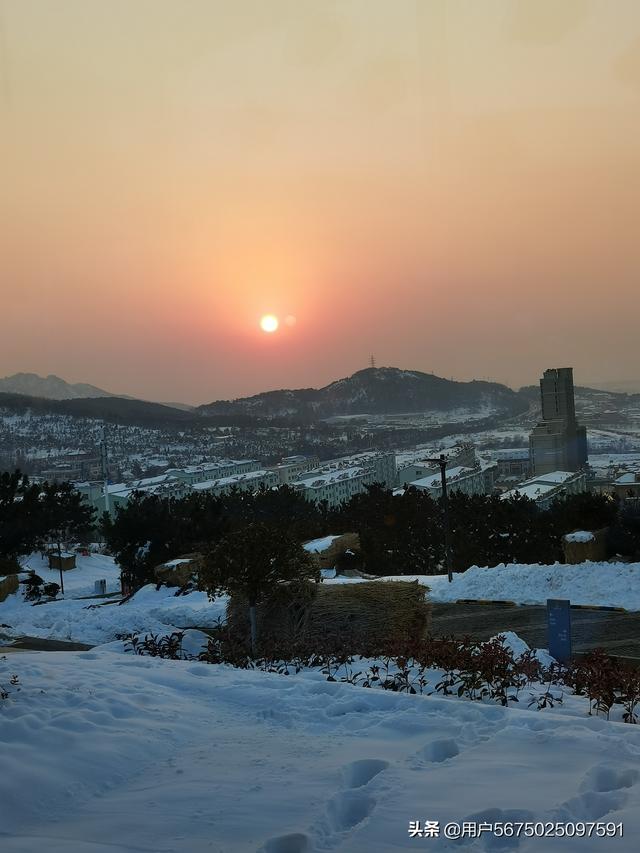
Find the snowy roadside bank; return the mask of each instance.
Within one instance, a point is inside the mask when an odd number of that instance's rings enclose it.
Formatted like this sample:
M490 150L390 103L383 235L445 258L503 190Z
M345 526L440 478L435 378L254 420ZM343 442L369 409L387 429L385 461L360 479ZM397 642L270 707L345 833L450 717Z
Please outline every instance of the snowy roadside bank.
M94 645L110 642L120 636L132 633L167 634L181 627L213 627L226 617L226 597L210 601L205 592L195 592L176 597L174 588L161 587L158 591L153 584L138 591L135 596L123 604L68 598L34 606L24 600L21 592L11 596L0 605L0 622L11 627L1 629L9 637L27 636L74 641Z
M65 573L66 594L63 599L33 606L24 600L22 590L9 596L0 605L0 625L11 626L0 631L8 637L29 636L86 643L92 645L109 642L124 634L141 633L167 634L180 627L213 627L226 617L226 596L210 601L204 592L194 592L176 597L174 588L146 586L125 604L107 603L98 599L91 600L80 597L90 593L95 579L107 578L108 588L117 588L119 571L112 558L97 555L79 559L77 569ZM489 568L473 567L463 573L455 574L450 585L446 576L410 575L382 578L379 582L388 580L417 581L429 587L429 599L435 603L448 603L460 600L505 600L523 604L545 605L547 598L568 598L574 604L621 607L631 611L640 611L640 563L590 563L577 565L501 565ZM358 579L336 578L323 583L358 583ZM50 572L40 565L37 571Z
M640 563L585 562L577 565L557 564L550 565L504 564L488 568L475 566L462 573L455 573L451 584L445 575L410 575L384 578L380 580L394 580L417 581L430 587L429 599L434 602L445 603L463 599L477 600L484 599L513 601L520 604L546 604L547 598L568 598L575 604L621 607L633 611L640 611ZM323 581L329 583L359 582L346 578L338 578Z

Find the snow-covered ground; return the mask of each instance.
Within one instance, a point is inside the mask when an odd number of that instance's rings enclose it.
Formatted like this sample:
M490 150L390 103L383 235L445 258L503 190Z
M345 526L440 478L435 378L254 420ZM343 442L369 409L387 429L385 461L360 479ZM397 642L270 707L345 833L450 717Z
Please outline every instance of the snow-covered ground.
M90 553L86 556L76 554L76 568L62 572L66 597L73 597L90 596L94 594L95 582L104 579L106 583L106 592L111 593L120 591L120 569L112 557L96 553ZM33 570L47 583L53 582L60 584L60 570L48 568L48 559L39 553L34 553L20 561L25 570Z
M625 825L623 838L494 838L489 832L461 843L466 850L635 851L640 827L640 728L586 716L585 704L535 712L449 698L414 696L327 682L318 671L286 676L190 662L173 662L121 654L108 648L81 653L27 653L0 658L0 684L17 674L20 684L0 706L2 771L0 775L0 849L5 853L212 853L306 853L333 850L367 853L414 849L453 850L460 845L442 836L445 822L607 822ZM439 838L410 837L409 821L440 822Z
M204 592L195 592L176 597L176 589L149 585L138 591L132 598L121 605L108 599L84 598L93 594L95 580L106 579L108 592L120 590L119 568L111 557L93 554L87 557L78 556L76 569L64 572L65 596L54 601L34 605L24 600L23 588L0 604L0 625L5 625L0 632L9 637L29 636L86 643L90 645L107 643L122 635L132 633L155 633L166 634L183 627L212 627L225 618L227 598L222 597L212 602ZM59 571L50 571L39 555L33 555L23 562L25 567L32 568L46 581L59 581Z
M142 589L129 601L121 605L106 600L77 598L92 593L95 579L107 578L107 590L119 588L118 568L111 558L98 555L79 558L77 569L65 573L65 599L34 606L24 600L22 590L0 603L0 625L11 626L0 631L10 637L31 636L100 645L128 633L167 633L184 627L212 627L225 618L227 598L222 597L212 602L203 592L193 592L183 596L175 596L175 589L150 585ZM481 599L513 601L522 604L545 604L548 598L566 598L575 604L622 607L631 611L640 611L640 563L586 563L577 565L530 565L510 564L487 568L472 567L464 573L454 574L451 585L445 575L432 576L416 575L381 578L380 582L387 580L418 581L430 587L429 598L436 603L454 602L459 599L477 600ZM37 564L37 558L30 558L29 562L47 581L57 574ZM356 578L326 578L325 583L358 583Z
M481 599L513 601L520 604L546 604L547 598L565 598L576 604L622 607L632 611L640 611L640 563L586 562L578 565L503 564L488 568L473 567L462 573L453 574L453 581L449 583L446 575L429 576L423 575L388 577L380 580L393 580L418 581L430 587L429 599L435 602L451 602L461 599L477 600ZM337 578L323 581L329 583L359 582L348 578Z
M167 634L182 627L213 627L226 616L226 599L220 598L211 603L205 592L195 592L182 596L175 596L176 589L163 587L158 591L153 584L142 588L131 600L121 604L91 600L66 599L34 606L23 600L21 592L9 597L0 607L0 623L10 626L1 631L11 637L27 636L80 642L90 644L102 644L128 633L154 633Z

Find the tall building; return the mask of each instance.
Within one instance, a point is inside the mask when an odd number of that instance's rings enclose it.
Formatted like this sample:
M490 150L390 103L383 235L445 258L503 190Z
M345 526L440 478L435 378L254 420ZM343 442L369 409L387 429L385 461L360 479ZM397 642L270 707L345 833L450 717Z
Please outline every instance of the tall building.
M572 368L547 369L540 380L542 415L543 421L560 420L568 422L575 422L575 409L573 375Z
M546 369L540 381L542 412L542 421L536 425L530 435L530 456L532 472L537 476L555 471L580 471L587 463L586 429L577 423L575 413L573 374L572 368Z

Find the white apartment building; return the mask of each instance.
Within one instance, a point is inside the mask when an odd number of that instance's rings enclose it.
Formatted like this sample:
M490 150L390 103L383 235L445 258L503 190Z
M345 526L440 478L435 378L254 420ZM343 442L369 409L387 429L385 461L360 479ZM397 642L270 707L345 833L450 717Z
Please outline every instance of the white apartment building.
M278 482L283 485L289 484L301 478L306 473L320 465L318 456L308 456L298 455L283 458L277 465L268 467L278 476Z
M321 474L325 472L359 468L366 469L370 476L369 483L380 483L390 488L395 484L396 474L396 460L394 452L367 451L361 453L326 461L320 466L309 471L304 479L308 479L313 473Z
M562 471L553 471L527 480L501 495L504 500L518 495L527 497L534 501L543 510L548 509L554 499L587 491L587 477L585 471L572 472Z
M487 493L487 485L485 469L480 465L473 468L462 466L457 466L446 470L446 480L448 494L457 491L470 495ZM438 470L437 474L432 473L425 477L411 482L410 486L428 492L434 500L438 500L442 495L442 485L441 474Z
M190 486L167 473L158 476L140 479L124 483L108 484L109 511L112 516L116 506L122 506L126 504L134 492L160 495L167 498L182 498L190 491ZM101 514L105 511L104 483L100 480L91 482L75 483L76 488L95 509Z
M289 484L295 489L302 492L308 500L316 502L326 501L331 506L336 506L344 501L348 501L353 495L364 492L368 484L379 483L390 488L395 484L396 471L395 454L391 452L377 452L371 451L329 461L321 466L309 471Z
M475 449L472 443L461 443L452 447L435 450L404 451L397 454L396 460L397 468L396 485L401 487L439 472L438 464L427 461L444 455L452 469L456 467L474 468L477 464Z
M291 484L293 488L302 493L307 500L317 503L326 501L329 506L337 506L355 495L365 491L365 486L369 483L375 482L369 470L358 467L329 469L323 471L314 471L309 477Z
M247 473L260 470L261 466L258 460L236 460L224 458L183 468L169 469L166 473L186 483L191 484L199 483Z
M263 487L268 488L276 487L280 485L277 475L273 471L265 470L258 470L249 472L211 480L195 483L191 487L194 492L209 492L215 495L219 495L233 488L245 491L250 491L254 492Z

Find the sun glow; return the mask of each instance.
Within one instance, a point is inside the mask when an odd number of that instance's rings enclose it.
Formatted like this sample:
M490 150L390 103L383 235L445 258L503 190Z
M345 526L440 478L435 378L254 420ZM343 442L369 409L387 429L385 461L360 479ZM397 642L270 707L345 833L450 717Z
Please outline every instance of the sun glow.
M260 326L263 331L267 333L273 333L278 329L279 325L279 321L276 316L271 314L267 314L262 317L260 321Z

